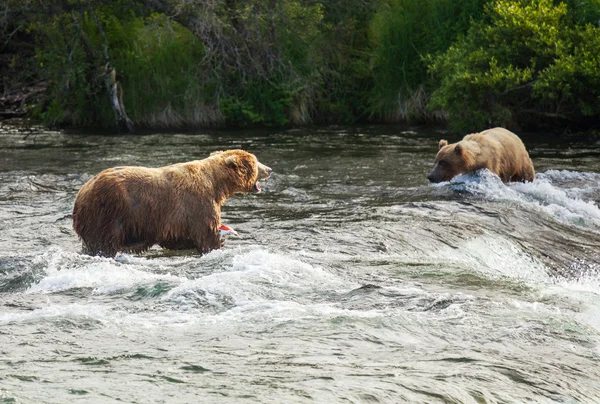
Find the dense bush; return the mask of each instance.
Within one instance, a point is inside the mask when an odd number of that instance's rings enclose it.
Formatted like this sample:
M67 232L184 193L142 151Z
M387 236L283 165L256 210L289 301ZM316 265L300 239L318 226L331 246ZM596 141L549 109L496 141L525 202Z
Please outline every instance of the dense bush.
M123 22L113 15L107 15L104 19L103 23L111 52L111 59L121 77L124 90L124 104L131 119L146 126L159 127L183 127L215 124L218 117L211 106L212 95L209 90L215 86L203 74L198 62L204 55L204 48L202 43L186 29L179 24L171 21L163 15L154 14L146 18L134 18Z
M447 50L457 37L467 31L472 21L478 21L483 14L484 6L489 0L389 0L382 3L371 23L371 31L374 86L370 96L370 110L376 116L391 120L416 118L417 120L426 118L427 113L425 109L429 88L423 89L427 82L427 65L424 57Z
M224 27L217 32L216 46L212 52L213 63L209 67L220 83L217 96L222 114L226 123L241 126L258 124L267 125L284 125L290 122L297 124L311 122L315 100L314 88L322 84L322 76L318 69L322 62L319 51L323 45L320 31L323 17L322 7L319 3L313 4L296 0L256 0L252 1L225 1L222 9L212 15L213 21L220 21L215 25ZM197 32L200 38L210 42L205 33Z
M487 126L597 125L600 114L600 27L600 0L213 0L199 3L182 0L50 0L41 3L34 0L6 0L0 20L0 48L16 54L1 56L0 61L9 61L9 66L0 66L2 74L14 74L17 65L31 70L21 76L50 84L46 102L39 102L33 111L48 124L113 127L116 121L108 91L107 66L114 67L124 106L136 126L171 127L282 125L327 122L448 120L456 130L479 130ZM17 54L22 42L35 38L35 64L15 63L33 58Z
M92 4L82 10L59 14L37 24L38 40L38 56L43 73L52 80L50 107L40 115L48 123L83 125L113 123L114 118L100 72L108 59L116 69L123 89L123 99L130 117L137 125L155 127L212 126L224 123L243 126L253 124L282 125L287 123L294 107L301 111L294 116L300 122L310 120L310 89L319 82L318 61L314 60L320 16L320 6L301 7L296 0L276 1L276 8L269 8L271 1L235 3L235 8L219 7L204 7L185 17L185 23L199 31L194 31L160 13L148 14L118 2L96 7ZM105 47L108 55L102 54Z
M433 92L430 108L446 110L450 115L450 121L457 130L478 130L484 127L499 125L508 127L551 124L565 120L579 122L583 116L599 116L598 99L600 92L598 80L600 72L598 53L600 42L600 29L590 25L580 25L565 3L555 3L550 0L498 0L490 4L486 9L487 18L472 25L467 35L449 48L445 53L430 59L430 70L438 81Z
M579 122L587 120L587 117L597 120L600 113L600 29L588 24L582 29L575 29L571 34L571 43L567 51L562 54L540 73L533 87L533 94L543 108L562 118Z
M67 123L82 126L114 124L114 115L109 102L102 70L107 62L103 52L106 45L108 59L115 68L124 90L123 97L129 115L137 124L155 127L172 127L215 123L207 121L204 107L206 91L210 85L204 81L197 62L203 57L203 45L188 30L160 15L152 15L147 17L121 16L97 9L93 16L89 10L77 16L63 15L56 18L53 23L39 27L40 39L37 55L40 65L52 80L50 107L40 115L49 124Z

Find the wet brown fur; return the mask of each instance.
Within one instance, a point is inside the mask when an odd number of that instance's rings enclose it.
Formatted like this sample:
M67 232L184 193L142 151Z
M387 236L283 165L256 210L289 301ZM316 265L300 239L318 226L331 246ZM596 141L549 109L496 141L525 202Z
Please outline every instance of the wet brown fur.
M183 249L196 248L201 254L221 247L219 232L221 207L227 198L236 193L256 192L255 184L260 179L269 177L271 169L259 163L254 155L241 150L232 150L224 152L217 152L205 159L155 168L127 166L111 168L103 171L82 186L75 200L73 214L73 226L82 241L85 253L112 257L118 252L141 253L156 244L168 249Z
M500 177L504 182L525 181L533 181L535 177L533 164L524 145L519 137L513 133L503 128L495 128L478 133L466 135L462 140L451 145L445 140L440 140L438 153L435 160L435 166L428 178L433 182L448 181L458 174L467 173L486 168Z

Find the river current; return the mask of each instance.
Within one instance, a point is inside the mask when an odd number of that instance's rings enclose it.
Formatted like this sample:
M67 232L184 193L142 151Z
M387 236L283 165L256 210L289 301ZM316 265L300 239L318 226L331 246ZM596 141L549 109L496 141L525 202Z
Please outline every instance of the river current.
M459 139L434 128L378 127L334 127L265 132L255 131L178 133L119 136L23 130L2 126L0 130L0 402L35 403L95 402L160 403L403 403L600 403L600 141L580 136L554 140L550 134L522 137L532 157L538 176L533 183L504 184L487 171L457 177L449 183L430 185L427 180L440 138ZM238 231L240 238L229 238L222 249L200 257L192 251L170 252L154 248L141 256L122 254L113 259L85 256L72 227L71 208L79 187L104 168L121 165L159 166L203 158L213 151L243 147L275 170L260 194L232 196L223 208L222 221Z

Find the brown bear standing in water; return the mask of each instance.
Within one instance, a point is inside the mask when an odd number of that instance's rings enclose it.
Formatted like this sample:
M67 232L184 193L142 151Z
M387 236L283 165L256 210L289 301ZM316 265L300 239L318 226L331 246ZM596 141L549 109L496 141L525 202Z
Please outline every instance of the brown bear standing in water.
M260 193L259 180L269 178L272 169L260 163L254 155L241 150L230 150L212 153L207 159L155 168L129 166L111 168L103 171L84 184L76 196L73 213L73 226L82 241L84 252L92 255L115 256L117 252L143 252L155 244L167 249L187 249L196 248L201 254L221 247L220 230L219 231L221 207L227 198L237 193Z
M437 183L444 181L448 181L458 174L467 173L486 168L500 177L503 182L524 181L533 181L535 177L533 164L524 145L519 137L513 133L503 128L494 128L478 133L466 135L462 140L451 145L445 140L440 140L434 168L428 177L429 181Z

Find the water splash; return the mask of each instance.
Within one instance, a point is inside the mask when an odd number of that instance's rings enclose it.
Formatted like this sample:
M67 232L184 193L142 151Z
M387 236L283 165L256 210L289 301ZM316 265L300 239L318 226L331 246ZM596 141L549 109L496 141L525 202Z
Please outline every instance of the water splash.
M22 323L33 322L41 320L51 320L64 318L79 319L87 319L95 322L104 321L109 317L110 310L106 306L91 304L68 304L70 305L53 304L49 299L45 305L25 312L8 312L0 313L0 324Z
M257 249L234 256L231 262L227 264L228 270L209 274L197 279L187 280L171 290L163 299L186 303L190 296L195 296L199 293L206 295L213 299L220 300L225 296L233 302L235 306L242 306L267 301L276 302L291 301L303 303L323 300L335 293L349 289L356 284L346 282L318 267L302 262L298 258Z
M449 186L455 191L464 192L490 200L506 203L516 203L528 210L535 210L561 222L593 229L600 229L600 210L596 201L591 198L600 197L600 175L566 171L551 171L547 173L539 173L534 181L529 183L515 183L505 184L495 175L485 168L476 172L457 176L450 181ZM587 200L580 199L583 195ZM573 180L577 186L572 185Z
M489 279L508 279L535 284L544 284L550 281L549 271L544 265L531 255L523 251L519 246L500 236L488 234L470 239L456 248L443 247L435 255L444 262L453 262L457 267L468 269Z
M107 295L132 288L137 285L151 283L159 280L164 281L177 281L178 277L170 275L158 275L148 271L147 267L152 265L152 261L146 261L146 265L126 263L111 259L98 257L92 257L65 251L57 247L49 248L45 253L34 258L33 265L40 266L45 269L45 276L38 282L33 284L26 292L31 293L52 293L81 288L91 288L95 294Z

